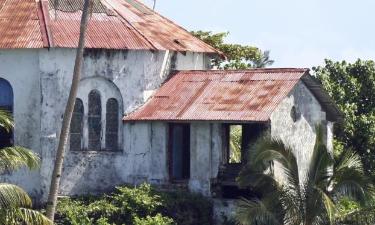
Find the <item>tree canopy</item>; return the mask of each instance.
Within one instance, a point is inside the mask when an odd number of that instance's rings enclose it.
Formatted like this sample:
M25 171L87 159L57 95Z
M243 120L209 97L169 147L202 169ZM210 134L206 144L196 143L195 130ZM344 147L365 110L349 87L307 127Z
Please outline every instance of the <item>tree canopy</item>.
M213 66L217 67L219 69L238 69L259 68L263 68L271 65L275 62L270 59L270 51L262 51L256 47L246 45L234 44L229 44L224 42L224 39L230 34L227 32L215 33L208 31L191 31L192 34L206 43L219 50L226 55L227 59L218 59L213 62Z
M368 61L358 60L354 63L348 63L344 61L340 62L334 62L330 60L326 60L324 66L313 68L315 74L329 94L334 100L344 114L346 120L341 124L337 124L335 131L336 139L339 143L336 143L336 150L351 148L355 150L360 156L367 172L374 174L375 170L375 65L374 61Z

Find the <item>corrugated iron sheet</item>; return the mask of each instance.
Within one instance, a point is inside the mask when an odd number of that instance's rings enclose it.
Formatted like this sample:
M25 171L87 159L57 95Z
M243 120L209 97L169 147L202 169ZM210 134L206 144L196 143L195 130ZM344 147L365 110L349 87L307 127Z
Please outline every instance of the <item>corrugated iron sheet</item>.
M182 52L188 51L195 52L218 53L218 51L193 36L188 32L182 28L148 8L137 0L99 0L95 2L89 24L86 44L86 48L117 49L172 50ZM78 45L79 29L83 0L0 0L0 48L34 48L51 47L74 48Z
M35 0L0 0L0 48L43 48L43 43L38 16L38 9Z
M178 72L158 90L152 98L142 107L124 118L127 121L237 121L267 121L276 107L290 92L293 88L308 71L307 69L254 69L243 71L182 71Z

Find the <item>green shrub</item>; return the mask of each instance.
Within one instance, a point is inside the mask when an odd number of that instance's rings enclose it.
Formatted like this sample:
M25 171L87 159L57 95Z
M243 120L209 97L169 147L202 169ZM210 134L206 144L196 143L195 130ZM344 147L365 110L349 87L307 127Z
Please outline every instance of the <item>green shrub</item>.
M174 224L174 220L167 217L163 217L161 214L157 214L157 215L153 217L149 216L148 216L145 218L141 218L135 217L134 225L170 225Z
M184 225L207 225L212 224L212 203L208 199L196 194L192 194L184 192L157 192L147 183L135 188L125 187L118 187L114 193L97 197L88 196L74 199L64 198L59 201L55 224L62 225L142 225L169 225L173 224Z

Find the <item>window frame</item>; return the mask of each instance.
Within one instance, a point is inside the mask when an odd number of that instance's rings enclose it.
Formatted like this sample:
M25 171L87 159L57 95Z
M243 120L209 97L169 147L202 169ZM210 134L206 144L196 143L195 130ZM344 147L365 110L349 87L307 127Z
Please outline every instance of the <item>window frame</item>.
M86 77L81 80L79 86L78 90L77 97L83 101L84 108L83 131L83 148L79 151L73 151L76 152L91 152L106 153L104 152L113 153L121 153L124 148L124 138L123 134L124 130L122 125L123 109L123 104L122 95L117 86L111 81L102 77ZM94 90L99 91L101 102L101 120L100 149L89 149L89 94ZM106 147L106 105L107 101L112 98L116 99L118 103L118 128L117 149L109 150Z

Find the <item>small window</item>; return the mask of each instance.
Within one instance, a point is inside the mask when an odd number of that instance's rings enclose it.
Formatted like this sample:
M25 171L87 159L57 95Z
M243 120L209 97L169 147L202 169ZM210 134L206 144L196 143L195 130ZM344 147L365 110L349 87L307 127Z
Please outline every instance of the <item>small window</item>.
M99 91L95 90L94 90L89 93L88 100L88 137L89 141L88 142L88 149L91 151L100 151L101 149L101 132L102 128L101 119L101 113L102 109L101 104L101 99Z
M81 99L77 98L75 102L75 104L71 123L70 128L70 150L73 151L79 151L83 149L83 143L82 139L83 137L83 122L84 108L83 103Z
M172 180L185 180L190 178L190 124L170 124L169 143L170 141L170 176Z
M0 78L0 109L9 112L12 116L13 112L13 90L9 82L4 79ZM9 131L6 130L0 127L0 148L13 146L12 145L14 144L13 137L13 130Z
M113 98L112 98L107 101L106 108L106 132L105 136L106 150L111 151L117 151L118 149L118 139L119 119L119 105L117 100Z

